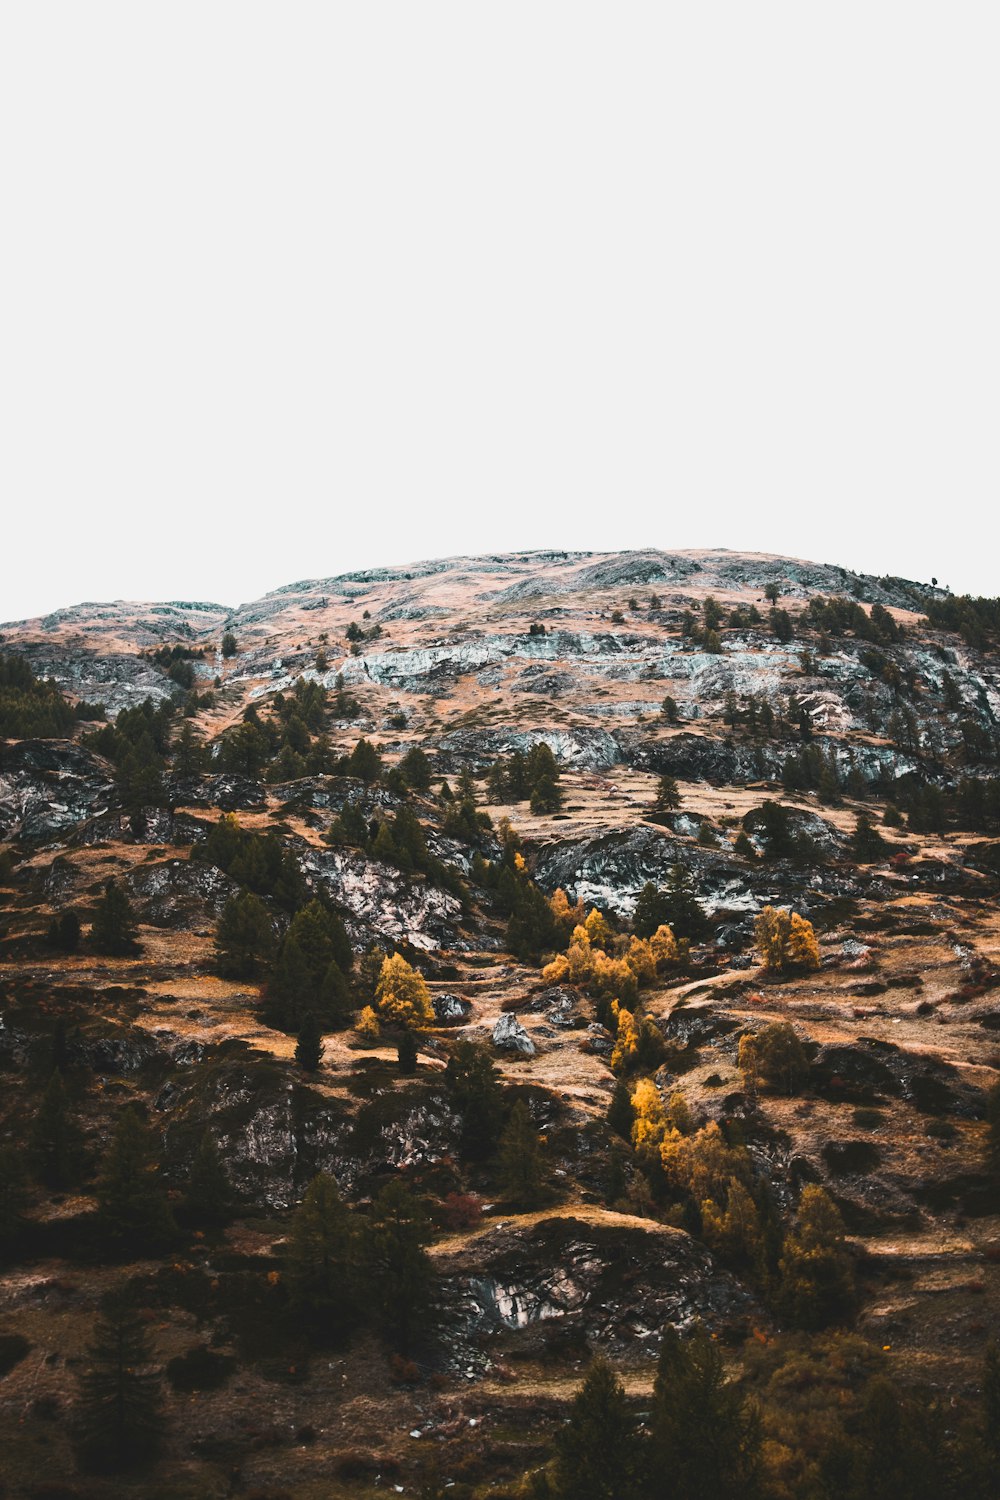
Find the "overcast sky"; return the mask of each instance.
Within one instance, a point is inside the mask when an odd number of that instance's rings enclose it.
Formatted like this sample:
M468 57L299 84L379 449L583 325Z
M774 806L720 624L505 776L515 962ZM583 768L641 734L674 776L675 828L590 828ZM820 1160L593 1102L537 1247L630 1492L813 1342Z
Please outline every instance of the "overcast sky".
M0 620L100 597L244 600L296 579L456 552L517 549L718 546L776 551L999 594L1000 378L1000 14L995 3L734 3L354 0L350 3L21 1L0 7Z

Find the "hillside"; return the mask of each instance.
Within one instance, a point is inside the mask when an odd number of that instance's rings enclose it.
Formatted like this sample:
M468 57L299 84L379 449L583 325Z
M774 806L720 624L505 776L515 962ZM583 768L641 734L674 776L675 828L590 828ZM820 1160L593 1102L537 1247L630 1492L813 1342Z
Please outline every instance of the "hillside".
M352 1496L380 1489L479 1497L566 1493L541 1473L592 1354L608 1355L645 1430L662 1330L706 1328L763 1414L764 1495L827 1495L834 1451L854 1454L847 1497L879 1493L863 1472L865 1393L885 1377L906 1423L943 1413L925 1473L989 1473L977 1436L984 1363L1000 1312L1000 610L927 585L805 561L722 551L468 556L299 582L237 608L197 602L84 604L0 628L0 1435L7 1495ZM150 1365L162 1373L163 1436L157 1455L109 1477L81 1458L78 1382L101 1307L123 1302L151 1338ZM342 1197L325 1274L303 1272L303 1199L320 1173L334 1177ZM768 964L760 914L778 910L805 919L777 939ZM112 1190L131 1150L132 1186Z

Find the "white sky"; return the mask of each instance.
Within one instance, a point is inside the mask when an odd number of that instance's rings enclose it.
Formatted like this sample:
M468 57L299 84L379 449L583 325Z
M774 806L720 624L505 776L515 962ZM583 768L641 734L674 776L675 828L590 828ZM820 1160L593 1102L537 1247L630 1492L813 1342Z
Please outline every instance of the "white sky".
M994 3L627 0L298 3L11 0L0 8L0 620L101 597L247 599L294 579L456 552L539 547L721 546L774 550L998 594L1000 279L1000 13Z

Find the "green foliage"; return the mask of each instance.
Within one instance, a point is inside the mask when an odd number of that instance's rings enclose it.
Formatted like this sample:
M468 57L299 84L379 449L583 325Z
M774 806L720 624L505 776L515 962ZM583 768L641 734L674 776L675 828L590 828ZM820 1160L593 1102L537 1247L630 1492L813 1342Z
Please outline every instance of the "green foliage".
M266 987L264 1014L268 1024L289 1032L297 1032L307 1014L312 1013L321 1027L338 1028L349 1024L352 1007L349 987L343 967L353 957L342 921L315 899L296 912L288 928Z
M307 898L308 892L293 853L284 848L279 837L273 833L261 835L242 829L235 814L222 814L203 843L194 847L191 858L213 865L227 873L236 881L258 895L272 897L278 905L289 911L296 911Z
M294 1055L297 1063L305 1072L314 1073L319 1070L323 1055L323 1041L321 1029L315 1015L310 1011L305 1016L299 1029Z
M343 1202L336 1181L329 1175L321 1172L312 1180L292 1220L287 1249L286 1274L292 1307L327 1337L336 1337L347 1329L354 1317L357 1292L357 1242L348 1209Z
M677 810L681 807L681 798L677 781L669 775L662 775L659 780L651 817L653 821L665 821L666 815Z
M123 888L110 878L106 883L96 910L90 933L90 945L96 953L111 956L125 956L137 952L135 920L131 905Z
M1 1146L0 1151L0 1258L10 1255L20 1243L24 1228L24 1213L29 1200L27 1175L22 1153L13 1146Z
M654 1387L647 1453L647 1494L679 1500L753 1500L760 1492L762 1434L758 1413L726 1375L718 1346L700 1325L689 1339L683 1342L674 1328L668 1326L664 1335Z
M413 746L404 754L399 763L398 769L406 784L415 791L427 794L431 785L431 770L429 758L419 746Z
M503 1112L503 1095L500 1075L486 1049L466 1038L456 1043L445 1069L445 1081L450 1103L460 1116L462 1124L462 1157L467 1160L481 1160L491 1155L496 1147L502 1126Z
M52 1075L32 1124L29 1140L29 1153L35 1175L46 1186L54 1190L66 1189L73 1182L79 1167L79 1129L70 1115L65 1085L58 1068Z
M549 1194L548 1183L548 1171L544 1147L538 1132L533 1123L526 1102L520 1100L515 1103L506 1126L500 1136L498 1157L499 1179L504 1195L519 1207L530 1209L545 1201Z
M433 1265L424 1248L429 1238L430 1228L424 1208L401 1181L392 1181L382 1190L373 1205L364 1236L364 1272L371 1305L379 1324L401 1352L407 1353L416 1335L427 1325L431 1312L435 1281Z
M87 1366L81 1378L77 1414L81 1454L89 1467L114 1471L152 1460L163 1435L164 1425L160 1407L159 1376L151 1367L155 1356L144 1324L136 1311L120 1300L108 1308L95 1327L93 1340L87 1351Z
M565 1500L639 1500L638 1474L640 1446L636 1421L630 1410L624 1388L606 1361L598 1358L592 1365L571 1404L568 1421L557 1434L553 1481L554 1494Z
M0 655L0 738L48 738L68 735L76 722L76 713L53 681L40 681L35 679L26 661L19 657Z
M643 908L643 925L654 912L658 918L656 926L667 925L677 939L697 943L704 940L711 932L711 925L697 897L697 888L688 866L678 863L671 868L666 885L657 895L656 903ZM639 936L648 934L635 928Z
M221 651L224 658L229 659L233 657L237 654L238 647L236 637L232 630L227 630L223 635L221 645Z
M141 1253L163 1248L176 1237L176 1227L160 1174L160 1164L152 1137L134 1107L128 1106L121 1112L110 1144L104 1158L96 1191L102 1230L109 1244L120 1250Z
M400 1036L397 1042L397 1059L400 1073L404 1075L412 1075L417 1072L418 1062L418 1046L417 1039L413 1031L406 1029Z
M243 892L227 899L216 931L215 946L216 965L221 976L239 979L251 979L263 973L273 958L276 950L274 927L270 914L261 899L251 892Z
M47 939L49 946L61 952L68 954L76 952L79 946L81 935L81 924L76 912L69 910L52 919L48 927Z
M229 1222L235 1211L236 1204L230 1180L214 1137L210 1131L206 1131L202 1136L192 1162L183 1203L183 1213L185 1221L201 1229L219 1227Z

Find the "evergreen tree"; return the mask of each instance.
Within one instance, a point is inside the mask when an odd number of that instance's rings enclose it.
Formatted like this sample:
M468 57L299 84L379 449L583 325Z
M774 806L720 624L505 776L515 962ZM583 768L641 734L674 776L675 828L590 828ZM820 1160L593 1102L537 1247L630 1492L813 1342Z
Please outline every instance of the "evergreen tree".
M498 1163L501 1186L506 1196L517 1205L527 1208L535 1207L547 1197L547 1173L543 1147L538 1132L532 1122L526 1103L520 1099L514 1106L500 1138Z
M125 892L114 880L109 879L106 883L93 920L90 936L91 945L97 953L110 956L123 956L136 952L136 927L131 905Z
M555 1493L562 1500L630 1500L638 1495L637 1476L639 1441L635 1420L630 1412L624 1388L605 1359L596 1359L570 1407L569 1420L556 1436L556 1457L553 1476Z
M176 1234L176 1228L159 1173L159 1165L150 1134L133 1106L128 1106L121 1113L103 1163L97 1189L98 1207L104 1231L110 1243L123 1250L147 1251L169 1244Z
M76 912L69 910L51 920L48 931L48 944L61 952L69 954L77 951L81 935L81 925Z
M24 1214L28 1201L28 1188L27 1177L21 1152L10 1146L0 1147L0 1258L10 1255L20 1242L25 1227Z
M215 948L216 963L219 973L225 977L247 979L255 977L262 973L274 955L276 944L272 919L263 901L251 892L242 892L227 899L216 931Z
M450 1102L460 1115L462 1123L462 1157L467 1160L481 1160L492 1154L498 1142L503 1120L503 1095L500 1075L486 1049L469 1040L463 1039L456 1044L445 1070L445 1082Z
M183 1209L185 1219L199 1228L217 1227L226 1224L233 1216L235 1205L232 1187L218 1147L211 1132L205 1130L193 1159L184 1200Z
M224 634L222 640L221 649L223 657L227 659L236 656L238 648L236 637L232 630L227 630Z
M759 1420L736 1387L727 1381L719 1349L700 1326L688 1341L682 1342L675 1329L668 1327L664 1335L654 1387L648 1451L646 1495L655 1500L750 1500L759 1493L761 1434Z
M66 1188L72 1182L78 1160L78 1129L69 1114L66 1090L61 1073L57 1069L52 1075L32 1124L29 1142L30 1155L37 1178L48 1187L55 1190Z
M401 1182L395 1180L386 1186L375 1201L367 1227L365 1242L365 1267L373 1307L380 1324L402 1352L407 1352L414 1338L428 1320L434 1286L433 1266L424 1248L429 1237L429 1224L421 1205Z
M681 807L681 799L677 781L668 775L664 775L659 778L656 796L653 807L652 815L653 821L663 821L665 816Z
M615 1133L627 1141L631 1139L633 1116L630 1090L626 1081L620 1077L616 1082L610 1099L607 1117L608 1124Z
M710 924L697 897L697 889L692 876L686 865L679 863L672 866L665 889L661 894L663 903L658 924L668 925L677 939L685 939L695 943L702 941L710 932Z
M851 857L859 863L871 863L885 857L889 849L887 841L880 835L867 814L858 814L855 829L849 842L848 849Z
M775 1091L791 1095L799 1090L808 1076L809 1064L805 1051L792 1025L786 1022L772 1022L756 1033L748 1033L740 1039L738 1056L740 1068L750 1088L755 1090L760 1080Z
M312 1073L318 1071L322 1061L323 1051L323 1043L322 1032L314 1014L310 1011L306 1015L299 1030L295 1051L295 1060L304 1071Z
M204 770L206 762L206 752L202 741L189 721L185 721L181 729L173 755L173 772L177 778L188 779L197 776Z
M412 746L400 760L398 769L407 785L416 792L427 793L431 785L431 771L430 762L425 752L418 746Z
M416 1073L418 1064L418 1046L416 1037L411 1030L405 1029L397 1041L397 1058L400 1072L405 1075L412 1075Z
M77 1411L82 1454L92 1467L115 1470L147 1461L154 1456L163 1432L158 1374L150 1368L154 1357L145 1326L135 1311L119 1301L113 1304L96 1323L93 1341L88 1350L88 1365L81 1379Z
M328 1174L320 1173L313 1179L292 1219L287 1254L287 1279L292 1306L327 1336L336 1336L344 1332L352 1319L357 1290L355 1240L350 1214L340 1195L336 1181Z

